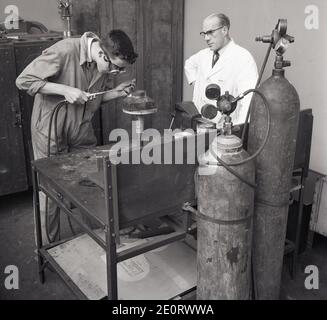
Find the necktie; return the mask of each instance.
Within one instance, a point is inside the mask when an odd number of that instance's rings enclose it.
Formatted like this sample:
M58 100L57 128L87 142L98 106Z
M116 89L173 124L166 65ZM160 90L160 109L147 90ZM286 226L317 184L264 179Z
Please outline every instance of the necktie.
M214 67L219 58L219 54L218 51L214 51L213 55L212 64L212 69Z

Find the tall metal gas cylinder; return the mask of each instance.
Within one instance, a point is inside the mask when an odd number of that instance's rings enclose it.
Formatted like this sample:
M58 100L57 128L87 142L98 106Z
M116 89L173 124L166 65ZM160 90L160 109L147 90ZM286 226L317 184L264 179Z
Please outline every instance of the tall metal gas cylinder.
M214 139L209 150L199 158L198 181L197 248L197 300L249 299L251 295L251 258L252 224L254 189L231 173L217 161L216 155L227 164L233 163L248 158L247 152L243 149L241 140L234 135L220 135ZM232 168L248 181L254 182L254 165L252 161Z
M299 97L295 89L285 77L284 67L291 65L281 57L277 55L274 69L271 77L261 84L258 89L267 99L270 105L271 124L269 137L264 149L255 160L257 185L255 199L253 242L253 262L256 299L278 299L279 295L288 215L289 197L294 159L300 106ZM248 150L251 155L261 145L267 128L266 112L261 97L255 94L252 101L252 109L248 140Z

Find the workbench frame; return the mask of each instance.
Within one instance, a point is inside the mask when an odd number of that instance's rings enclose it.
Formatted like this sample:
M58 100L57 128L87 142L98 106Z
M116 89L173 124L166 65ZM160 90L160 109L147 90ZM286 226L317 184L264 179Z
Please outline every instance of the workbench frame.
M79 299L89 299L66 273L47 251L74 238L66 239L47 245L43 245L41 226L41 218L39 192L42 191L70 218L74 221L99 245L105 250L106 254L107 278L107 300L117 300L118 296L117 263L134 257L173 242L185 239L190 225L190 217L188 213L184 211L183 220L181 224L174 223L167 215L160 218L174 228L174 232L151 240L147 243L117 253L116 249L119 242L119 225L117 177L117 166L110 162L109 156L103 158L104 189L105 201L106 219L105 223L101 222L97 219L104 231L105 235L105 241L98 236L88 225L73 215L72 205L90 218L92 218L92 212L86 212L54 181L38 170L37 160L32 162L33 198L36 243L37 247L38 268L39 278L42 285L45 281L45 268L50 264L56 272ZM181 207L180 211L170 213L173 214L183 212ZM40 180L47 183L44 185L40 184Z

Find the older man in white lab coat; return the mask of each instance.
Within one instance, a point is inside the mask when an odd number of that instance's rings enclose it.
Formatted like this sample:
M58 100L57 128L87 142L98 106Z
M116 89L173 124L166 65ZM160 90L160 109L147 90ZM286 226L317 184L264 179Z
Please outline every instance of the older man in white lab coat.
M257 66L251 54L245 49L236 44L231 38L229 34L230 22L228 17L223 14L212 14L205 19L203 23L203 31L200 33L204 38L207 43L208 48L202 50L189 58L185 63L185 71L188 82L194 86L193 101L200 112L203 105L214 102L212 100L208 100L205 95L205 88L210 84L214 83L220 85L222 95L227 91L235 97L247 90L255 88L256 82L258 77ZM236 110L232 115L233 123L236 124L244 123L252 95L249 95L239 102ZM218 124L218 128L222 126L222 118L220 113L214 120Z

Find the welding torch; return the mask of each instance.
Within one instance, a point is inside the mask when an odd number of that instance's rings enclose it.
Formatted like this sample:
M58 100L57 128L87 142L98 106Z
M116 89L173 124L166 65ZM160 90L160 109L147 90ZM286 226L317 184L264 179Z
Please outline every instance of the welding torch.
M101 96L105 94L110 92L112 90L106 90L108 91L104 91L95 93L87 93L88 102L89 101L95 100L98 96ZM129 86L121 90L122 91L128 96L130 96L132 91L134 90L134 84L130 84ZM129 91L125 90L128 89L131 88L131 90Z
M101 96L112 91L113 90L107 90L105 91L93 93L86 92L87 100L86 102L95 100L98 96ZM131 93L133 90L130 92L126 91L126 89L122 89L124 90L119 90L125 92L126 95L129 96L131 95ZM69 103L69 101L65 99L61 101L59 102L61 103Z

